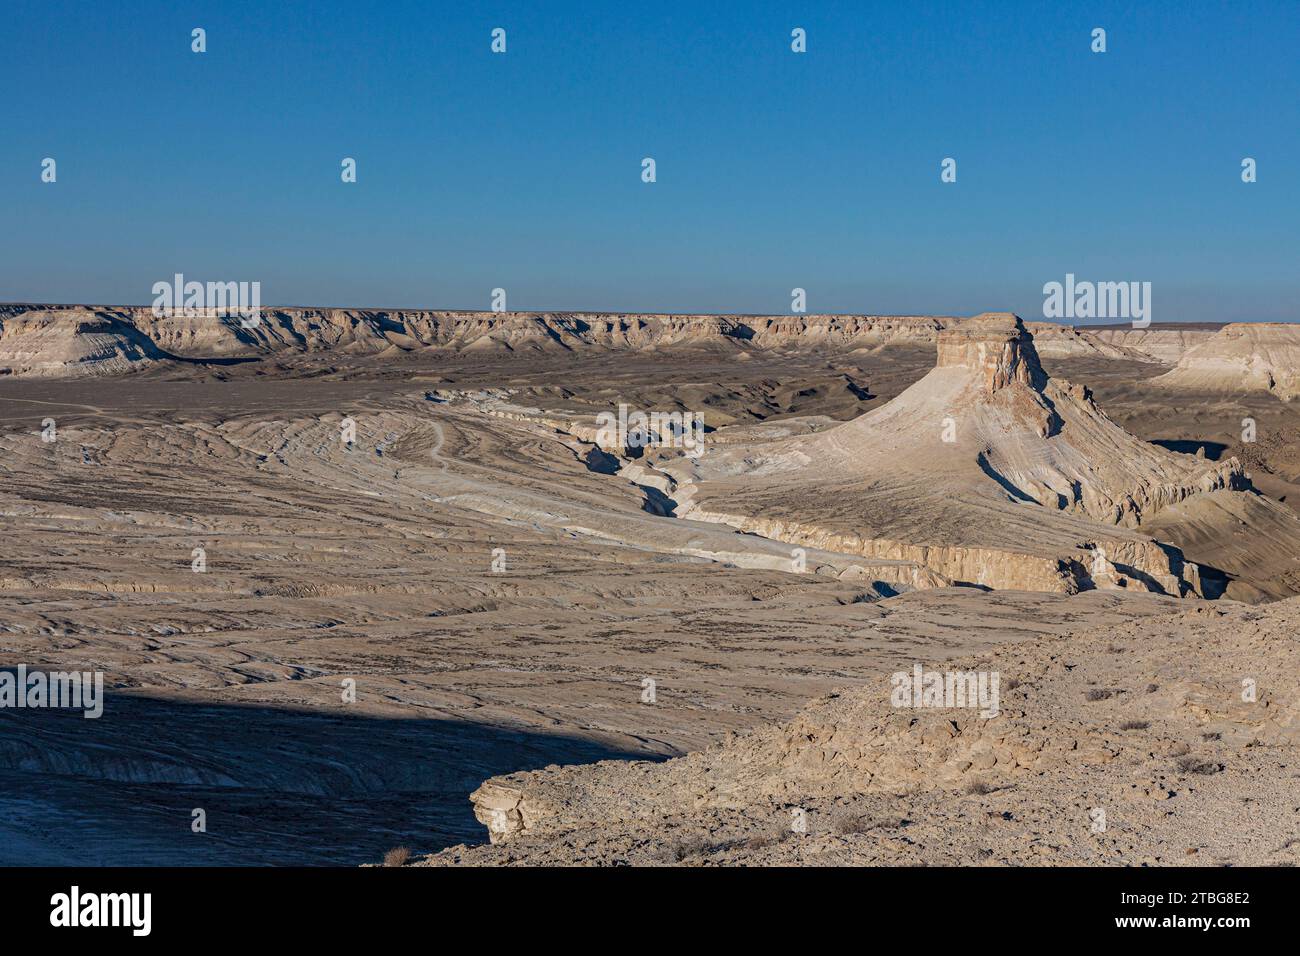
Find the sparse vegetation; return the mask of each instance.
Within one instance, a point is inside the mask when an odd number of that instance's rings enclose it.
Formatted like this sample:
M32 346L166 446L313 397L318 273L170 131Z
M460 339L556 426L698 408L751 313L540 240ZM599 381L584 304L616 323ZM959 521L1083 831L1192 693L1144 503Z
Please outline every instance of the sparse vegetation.
M1094 702L1109 699L1115 696L1117 692L1109 688L1092 688L1087 691L1085 695L1087 701Z
M714 844L703 835L694 835L687 837L681 838L667 848L666 855L669 861L679 863L693 857L706 855L716 848Z
M781 844L791 837L793 831L787 828L774 827L770 830L761 833L749 838L744 845L750 849L761 849Z
M411 859L412 853L409 847L403 846L399 846L391 849L384 854L383 863L384 867L402 867Z

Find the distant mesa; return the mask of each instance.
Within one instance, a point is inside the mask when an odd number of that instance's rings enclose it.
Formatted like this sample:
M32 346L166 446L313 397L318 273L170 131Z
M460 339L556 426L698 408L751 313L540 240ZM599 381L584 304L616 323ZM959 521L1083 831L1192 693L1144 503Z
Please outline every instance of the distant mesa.
M936 343L941 332L970 320L952 316L876 315L787 315L767 316L552 312L488 312L307 308L264 308L256 327L244 328L237 318L177 315L155 316L150 308L136 306L0 305L0 375L71 375L117 373L141 368L172 358L193 361L322 353L372 355L423 350L538 353L677 348L713 349L736 355L789 348L876 349L894 345L928 347ZM1042 322L1028 326L1039 340L1039 354L1052 358L1089 357L1172 364L1197 337L1181 330L1149 329L1142 335L1114 329L1091 330Z
M1026 326L1033 334L1039 356L1047 358L1099 358L1140 362L1151 364L1171 364L1183 350L1177 339L1180 333L1163 329L1151 331L1149 336L1138 338L1116 335L1112 329L1087 329L1047 322L1026 322ZM1172 334L1174 339L1173 345L1153 351L1152 342L1164 340Z
M77 309L57 310L29 310L17 316L0 313L0 375L54 377L115 374L149 366L168 357L126 317L106 312Z
M1223 327L1220 331L1183 354L1172 371L1151 380L1150 384L1171 388L1227 393L1268 392L1287 402L1300 396L1300 324L1268 323L1235 323Z
M1089 338L1102 344L1117 347L1132 355L1145 356L1147 360L1166 365L1174 365L1187 350L1211 338L1219 329L1220 325L1171 323L1161 326L1155 325L1145 328L1135 328L1130 325L1088 327L1084 330ZM1040 346L1040 353L1045 355L1050 353ZM1033 330L1038 334L1038 327L1036 323Z
M156 316L146 307L39 306L0 306L0 371L32 375L32 349L27 343L5 350L5 339L29 334L24 325L59 323L64 339L74 339L93 316L150 341L162 353L193 360L327 352L372 355L393 351L437 350L535 353L598 350L650 350L673 347L725 349L730 352L798 346L875 347L892 342L933 343L939 330L957 319L913 316L749 316L549 312L494 312L289 308L264 308L255 326L243 327L237 318L177 315ZM55 370L66 364L62 353L54 351L39 359L44 369ZM132 364L119 362L114 371L127 371ZM68 375L83 370L67 364Z

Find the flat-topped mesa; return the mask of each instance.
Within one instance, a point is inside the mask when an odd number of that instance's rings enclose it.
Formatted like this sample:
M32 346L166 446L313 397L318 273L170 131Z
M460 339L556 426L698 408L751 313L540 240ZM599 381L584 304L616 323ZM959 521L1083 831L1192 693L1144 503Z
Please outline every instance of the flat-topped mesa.
M1216 392L1270 392L1286 402L1300 397L1300 323L1234 323L1224 326L1218 333L1184 352L1173 370L1150 381L1151 385Z
M1018 316L1011 313L984 313L938 332L937 368L962 367L979 374L985 391L992 394L1016 382L1040 391L1046 383L1047 377L1041 366L1031 335Z
M128 322L110 314L83 309L29 310L21 313L0 315L0 375L29 376L76 376L113 374L155 364L167 357L154 342Z

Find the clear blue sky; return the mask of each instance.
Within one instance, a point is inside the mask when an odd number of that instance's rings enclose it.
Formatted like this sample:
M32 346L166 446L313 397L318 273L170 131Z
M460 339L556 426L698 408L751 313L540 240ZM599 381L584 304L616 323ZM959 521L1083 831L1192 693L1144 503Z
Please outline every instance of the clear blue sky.
M0 300L150 302L152 284L177 272L198 280L261 280L264 303L487 309L492 287L506 287L511 309L789 312L791 287L807 288L809 312L959 313L1005 308L1041 317L1043 284L1072 272L1081 279L1152 281L1155 321L1300 318L1300 3L990 3L561 2L76 2L5 0L0 36L6 83L0 98ZM508 53L490 53L490 29L507 29ZM958 183L940 183L942 158L958 159ZM1259 182L1241 183L1242 157L1258 159ZM794 26L808 30L808 54L789 51ZM358 183L340 182L342 157L357 158ZM1090 52L1090 30L1108 30L1108 53ZM57 159L58 183L40 183L40 161ZM190 52L190 30L207 29L208 53ZM655 157L659 182L642 184L640 161Z

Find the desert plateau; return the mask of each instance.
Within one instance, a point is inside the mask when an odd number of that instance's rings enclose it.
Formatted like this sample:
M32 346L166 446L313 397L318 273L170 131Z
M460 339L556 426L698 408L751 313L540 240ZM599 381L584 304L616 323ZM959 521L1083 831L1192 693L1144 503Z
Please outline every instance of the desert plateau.
M1091 945L1128 934L1179 955L1194 936L1236 949L1294 927L1289 873L1300 861L1300 138L1300 5L1293 1L888 2L525 3L18 0L6 5L0 52L9 70L0 165L0 572L0 914L16 945L96 946L149 937L182 949L204 939L334 950L451 932L478 946L507 911L518 937L542 925L566 942L664 936L691 902L743 898L743 918L711 921L717 945L740 949L774 923L805 945L833 912L885 946L974 938Z
M1060 325L992 311L962 316L668 314L265 308L257 324L202 314L158 316L146 306L13 304L0 307L0 667L103 673L102 717L55 709L0 709L0 853L5 864L375 864L399 846L415 865L1274 865L1300 862L1300 721L1300 324ZM979 707L952 703L952 674L980 680Z

